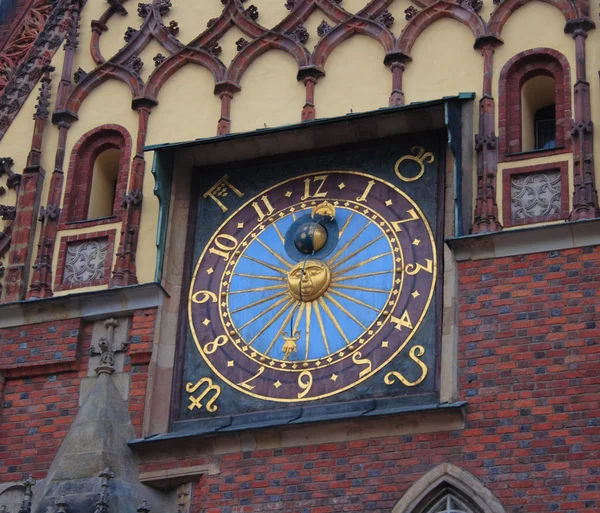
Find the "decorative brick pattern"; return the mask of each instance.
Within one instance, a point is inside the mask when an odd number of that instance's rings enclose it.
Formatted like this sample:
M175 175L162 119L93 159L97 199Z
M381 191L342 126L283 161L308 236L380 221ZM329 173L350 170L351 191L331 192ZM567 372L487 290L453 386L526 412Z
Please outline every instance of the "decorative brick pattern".
M502 69L499 80L499 161L513 161L522 159L522 125L521 90L524 84L530 79L540 75L552 77L555 82L556 134L556 148L545 150L535 150L535 156L541 156L554 155L571 151L571 140L570 136L571 122L571 99L570 68L567 59L558 51L545 48L537 48L519 53L508 61Z
M56 279L55 281L54 290L68 290L92 286L105 285L109 283L113 259L116 230L110 230L67 236L61 238Z
M504 226L511 226L565 219L569 216L568 162L561 162L507 169L503 170L503 214Z

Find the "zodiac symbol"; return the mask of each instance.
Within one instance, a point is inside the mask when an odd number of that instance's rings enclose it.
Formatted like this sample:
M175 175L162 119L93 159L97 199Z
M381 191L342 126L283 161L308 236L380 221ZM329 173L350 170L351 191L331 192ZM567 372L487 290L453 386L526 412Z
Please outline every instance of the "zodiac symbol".
M186 384L186 391L190 394L194 393L197 389L205 383L209 386L197 397L190 395L189 398L191 403L188 407L189 411L195 408L201 409L203 406L200 401L210 392L214 392L213 396L208 401L206 405L207 412L215 412L218 408L218 406L214 404L221 392L220 386L213 384L212 379L207 377L204 377L198 381L195 385L190 382Z
M420 377L413 382L408 381L400 372L392 371L385 375L384 380L385 384L392 385L395 381L397 379L406 386L411 387L418 385L424 380L428 373L428 369L425 363L418 358L423 356L425 352L423 346L418 345L411 348L409 356L414 362L418 364L422 372Z
M432 152L425 152L424 146L413 146L410 151L415 155L406 155L400 158L396 163L394 169L397 177L406 182L410 182L418 180L424 174L425 168L425 164L431 164L436 160ZM405 177L400 171L400 166L405 160L410 160L419 164L420 168L420 172L414 177Z

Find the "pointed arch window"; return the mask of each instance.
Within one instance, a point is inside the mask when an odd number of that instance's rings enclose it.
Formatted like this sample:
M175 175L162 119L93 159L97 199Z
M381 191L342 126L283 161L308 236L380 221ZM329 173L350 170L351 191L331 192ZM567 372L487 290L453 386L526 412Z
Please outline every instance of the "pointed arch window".
M66 223L85 223L96 224L113 221L122 211L121 202L127 186L131 148L131 138L126 129L118 125L111 124L98 127L83 135L73 148L68 173L64 204L64 219Z
M462 501L456 497L451 493L447 493L440 499L436 502L428 509L426 513L476 513Z

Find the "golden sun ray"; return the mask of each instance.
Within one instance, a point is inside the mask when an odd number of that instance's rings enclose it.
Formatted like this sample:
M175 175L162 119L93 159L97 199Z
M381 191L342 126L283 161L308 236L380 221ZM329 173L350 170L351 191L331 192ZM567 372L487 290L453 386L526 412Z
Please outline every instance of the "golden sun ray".
M380 271L355 275L352 275L344 277L335 278L331 280L333 284L334 283L351 280L374 276L378 275L389 274L393 273L393 269L389 269L391 270Z
M277 321L277 320L289 307L295 300L290 299L275 315L269 322L264 325L261 329L247 344L250 345L265 331L273 324Z
M368 227L371 226L371 223L367 221L365 225L346 243L329 259L328 264L330 265L345 252Z
M275 230L276 231L279 238L283 245L284 243L285 245L285 239L276 223L272 223L274 224L272 225Z
M289 268L290 270L293 266L282 257L274 251L267 245L258 237L255 240L262 246L281 263Z
M349 317L364 330L366 331L367 327L362 323L342 305L333 297L329 293L325 293L324 296L327 299L331 302L345 314Z
M254 258L248 255L244 254L243 253L242 257L259 264L271 269L284 275L287 276L287 271L281 268L275 266Z
M331 271L335 270L338 267L354 257L365 250L369 247L383 238L384 236L382 233L380 236L374 239L365 245L356 250L337 262L332 266L330 267Z
M379 254L344 269L332 273L332 277L334 278L346 273L357 268L367 264L378 259L392 254L391 252L386 252L388 253Z
M249 278L260 279L276 281L285 281L285 279L281 277L274 276L260 275L251 274L239 273L235 272L234 275Z
M231 310L231 314L234 314L239 312L253 307L277 298L282 296L286 294L286 292L282 291L267 297L254 302L242 307L240 307L232 311Z
M310 302L314 305L315 312L320 329L324 344L328 354L329 356L330 352L326 334L323 323L320 310L319 305L317 301L312 301L314 302Z
M340 239L347 228L351 221L353 217L355 212L353 210L350 214L342 227L339 232Z
M247 289L232 291L229 292L230 295L244 293L260 292L263 291L272 290L285 289L287 286L284 284L280 285L276 285Z
M262 311L243 325L238 328L238 331L240 331L266 314L272 310L276 308L287 300L287 297L283 297L268 308L266 310Z
M277 331L276 334L270 343L264 354L267 355L273 347L276 341L280 339L287 323L289 323L292 316L295 311L299 306L299 302L296 302L293 306L290 311L287 315Z
M391 290L378 289L359 286L337 284L336 287L344 289L357 290L368 292L384 293L389 294Z
M308 302L310 303L306 303L306 315L305 319L306 339L306 343L305 360L308 360L309 351L310 335L310 329L312 310L312 302Z
M328 290L329 293L333 294L353 302L357 304L370 309L378 313L380 312L380 309L374 307L357 299L342 292L338 291L332 286Z
M350 342L339 324L337 320L322 297L319 297L317 301L320 306L325 312L333 323L336 328L348 346Z

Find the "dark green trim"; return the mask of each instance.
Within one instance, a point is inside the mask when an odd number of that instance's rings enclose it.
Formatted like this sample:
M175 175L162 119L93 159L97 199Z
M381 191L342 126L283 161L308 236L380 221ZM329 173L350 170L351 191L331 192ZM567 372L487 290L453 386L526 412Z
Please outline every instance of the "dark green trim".
M174 159L174 151L164 151L162 152L155 152L151 171L155 180L154 195L159 199L159 212L157 226L156 245L158 249L155 274L155 282L160 283L162 278L165 254L167 233L170 205Z

